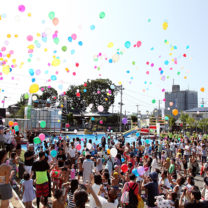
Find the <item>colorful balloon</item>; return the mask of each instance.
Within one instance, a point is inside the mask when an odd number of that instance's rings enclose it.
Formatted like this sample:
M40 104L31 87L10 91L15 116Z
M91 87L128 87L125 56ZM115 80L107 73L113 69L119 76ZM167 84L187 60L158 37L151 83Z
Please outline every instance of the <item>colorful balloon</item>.
M178 110L177 109L173 109L172 112L173 115L176 116L178 115Z
M139 175L139 174L136 168L135 167L132 171L132 172L137 178Z
M51 153L51 157L55 158L57 156L57 152L54 148L54 150L51 150L50 155Z
M124 45L127 49L130 48L131 44L131 42L130 41L126 41Z
M48 15L51 20L53 20L55 18L55 14L52 10Z
M14 122L13 121L9 121L9 123L8 123L11 128L14 124Z
M40 125L41 128L45 128L46 126L46 122L45 121L41 121L40 124Z
M139 166L137 169L137 171L140 176L144 175L145 171L143 166Z
M116 157L118 152L116 148L112 148L110 151L110 155L113 157Z
M29 89L29 92L32 93L30 94L35 93L39 91L39 85L37 84L32 84Z
M125 173L128 171L128 165L126 164L122 164L121 167L122 172Z
M40 135L39 133L39 137L42 143L45 139L45 134L41 133Z
M41 142L40 138L39 137L35 137L33 141L34 141L34 144L40 144Z
M76 147L76 148L79 152L81 149L81 145L79 143Z
M103 19L106 15L105 12L100 12L99 17L101 18L99 19Z
M128 119L127 118L123 118L122 121L122 122L125 126L128 122Z

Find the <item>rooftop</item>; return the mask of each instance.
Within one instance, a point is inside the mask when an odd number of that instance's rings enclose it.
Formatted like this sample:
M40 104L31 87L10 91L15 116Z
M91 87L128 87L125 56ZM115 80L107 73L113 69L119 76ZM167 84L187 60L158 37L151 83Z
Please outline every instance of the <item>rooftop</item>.
M208 112L208 107L198 107L200 108L195 108L184 111L186 112Z

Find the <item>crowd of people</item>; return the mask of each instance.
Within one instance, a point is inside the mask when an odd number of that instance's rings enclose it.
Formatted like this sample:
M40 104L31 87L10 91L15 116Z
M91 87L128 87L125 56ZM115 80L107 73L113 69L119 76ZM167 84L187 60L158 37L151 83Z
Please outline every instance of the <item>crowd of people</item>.
M125 141L125 137L117 137L114 135L107 135L101 138L98 144L90 139L85 138L79 139L75 134L73 140L64 136L50 135L44 139L40 144L34 143L34 133L28 132L26 137L28 141L27 146L27 151L24 152L24 175L20 178L18 167L22 151L21 146L21 139L24 136L17 132L12 132L10 128L0 130L0 190L1 208L9 207L9 201L12 197L12 188L15 183L20 186L21 198L24 203L26 208L32 208L35 200L37 208L41 207L41 202L43 207L64 208L83 208L87 207L94 208L115 208L119 207L130 208L156 207L161 208L174 208L183 207L188 208L199 207L208 207L208 168L207 157L208 143L206 139L200 134L189 137L185 136L181 138L164 136L152 140L138 136L130 143Z

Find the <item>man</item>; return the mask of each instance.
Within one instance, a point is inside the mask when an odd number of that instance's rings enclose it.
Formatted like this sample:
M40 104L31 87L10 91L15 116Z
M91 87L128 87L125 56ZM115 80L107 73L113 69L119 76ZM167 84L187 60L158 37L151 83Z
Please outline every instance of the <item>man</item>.
M151 174L150 172L149 178L144 178L144 180L142 184L142 189L143 187L146 191L147 189L147 202L146 202L148 207L155 207L155 201L156 203L155 196L159 196L158 183L158 174L156 172L152 172Z
M91 176L94 166L94 162L90 159L91 157L90 153L87 152L86 154L86 158L83 163L82 168L83 166L83 182L86 183L88 181L90 184Z
M29 144L28 146L28 150L26 151L24 155L25 161L24 167L26 172L29 172L27 173L31 174L32 167L35 157L34 147L33 144Z
M63 167L64 165L65 160L66 162L66 154L65 156L64 152L62 148L59 148L59 154L57 155L58 165L59 167Z
M71 161L71 164L75 164L76 155L77 151L75 147L74 148L74 144L75 143L71 142L71 147L69 147L68 151L69 157Z
M47 173L48 172L50 168L48 164L45 159L45 153L43 152L39 152L39 160L33 163L32 170L35 174L36 178L36 190L37 204L37 208L41 207L40 206L40 199L42 195L44 198L44 207L48 206L47 205L49 192L49 185Z

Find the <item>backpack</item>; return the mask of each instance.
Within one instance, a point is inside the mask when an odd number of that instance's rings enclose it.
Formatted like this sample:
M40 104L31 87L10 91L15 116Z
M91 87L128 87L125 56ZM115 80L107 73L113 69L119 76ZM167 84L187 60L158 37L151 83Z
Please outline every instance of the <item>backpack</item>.
M124 207L132 208L137 207L138 203L138 199L136 195L135 196L134 192L138 185L135 182L131 188L129 187L129 191L126 191L122 194L121 199L121 203L127 205ZM128 187L129 185L127 182Z

